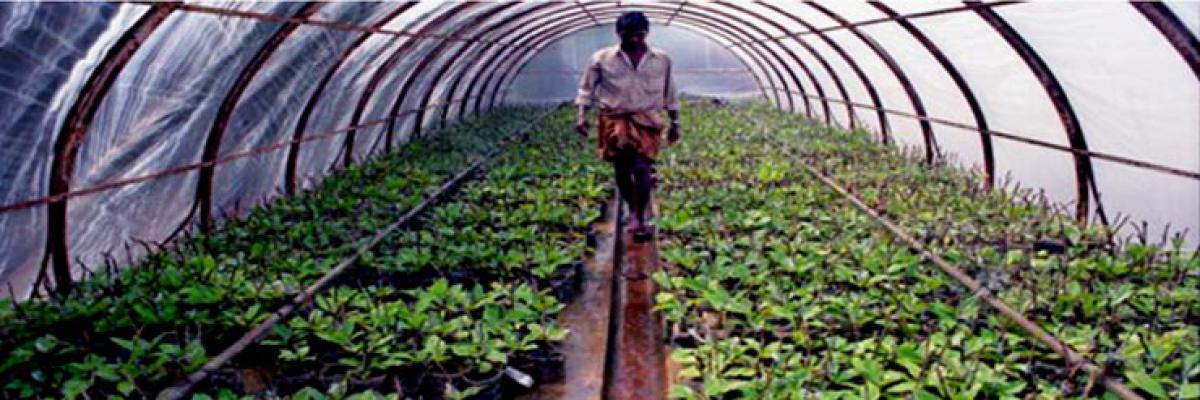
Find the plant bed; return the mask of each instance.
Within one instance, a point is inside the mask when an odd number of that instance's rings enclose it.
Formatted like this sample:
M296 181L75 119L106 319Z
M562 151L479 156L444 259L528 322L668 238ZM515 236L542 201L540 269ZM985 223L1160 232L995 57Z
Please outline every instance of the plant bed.
M535 113L530 109L511 109L470 120L402 147L394 154L384 155L329 177L314 190L254 208L244 217L225 221L212 234L181 237L132 267L118 268L115 260L98 268L68 296L32 300L17 304L0 300L0 352L6 355L0 366L2 397L101 397L148 397L203 365L211 354L224 348L328 270L339 259L349 254L364 237L392 222L444 181L492 148L503 133L503 127L516 126Z
M541 129L532 130L527 142L510 148L473 181L466 183L456 195L430 209L404 231L385 238L370 257L365 257L296 317L276 327L272 335L257 345L259 357L234 360L242 367L266 361L273 372L260 394L291 396L314 392L351 393L357 391L398 392L412 398L508 397L511 378L495 378L509 367L528 375L538 384L562 377L563 357L556 346L568 333L557 321L558 312L580 290L587 231L599 212L592 206L608 193L597 160L589 156L590 147L567 134L571 117L562 111L550 117ZM202 388L204 393L217 394L223 389L236 394L243 385L227 380Z
M1188 397L1200 391L1200 330L1197 323L1200 259L1177 241L1123 240L1101 226L1081 226L1043 198L1009 185L985 191L976 175L944 165L922 165L914 156L871 142L867 134L823 128L796 116L752 106L741 109L694 104L683 111L689 128L682 143L664 154L660 195L663 216L658 221L661 254L668 267L653 277L662 288L655 301L667 323L680 370L673 398L1008 398L1113 397L1088 374L1066 364L1056 355L886 233L846 201L797 166L807 163L824 173L992 289L999 297L1147 398Z

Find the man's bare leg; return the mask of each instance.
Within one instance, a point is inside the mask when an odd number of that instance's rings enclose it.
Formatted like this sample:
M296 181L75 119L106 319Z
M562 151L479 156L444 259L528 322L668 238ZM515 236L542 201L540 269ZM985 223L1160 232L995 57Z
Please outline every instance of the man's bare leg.
M633 211L634 216L633 229L636 235L644 240L648 238L652 233L648 224L646 212L649 204L654 183L653 170L653 161L640 155L635 155L632 158L632 166L633 184L638 200L633 206Z
M635 184L632 158L626 155L620 155L613 162L616 182L622 198L627 204L633 217L633 225L629 226L629 229L635 229L638 225L638 219L634 211L638 208L639 199L638 198L639 193Z

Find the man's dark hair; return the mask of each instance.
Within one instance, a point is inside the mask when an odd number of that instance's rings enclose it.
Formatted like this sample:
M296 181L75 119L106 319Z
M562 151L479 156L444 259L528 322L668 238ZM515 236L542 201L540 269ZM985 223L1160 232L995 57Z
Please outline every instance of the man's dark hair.
M640 31L649 32L649 21L643 13L639 11L630 11L622 14L616 21L616 29L617 33L624 32Z

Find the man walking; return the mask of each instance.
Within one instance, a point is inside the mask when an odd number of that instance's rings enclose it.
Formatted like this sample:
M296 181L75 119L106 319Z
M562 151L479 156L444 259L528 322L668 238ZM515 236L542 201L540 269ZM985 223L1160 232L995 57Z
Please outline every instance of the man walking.
M616 31L621 43L600 50L593 54L581 79L575 103L578 108L576 127L578 133L586 138L589 130L587 115L594 94L599 110L598 127L598 142L600 157L613 164L619 191L631 209L632 219L630 226L635 241L644 242L653 237L653 230L646 218L646 209L649 205L654 177L654 162L660 146L662 130L667 129L667 140L672 143L679 139L678 108L671 68L671 59L662 51L647 45L646 38L649 31L649 20L640 12L633 11L622 14L616 22ZM665 109L670 119L669 126L664 126L660 111Z

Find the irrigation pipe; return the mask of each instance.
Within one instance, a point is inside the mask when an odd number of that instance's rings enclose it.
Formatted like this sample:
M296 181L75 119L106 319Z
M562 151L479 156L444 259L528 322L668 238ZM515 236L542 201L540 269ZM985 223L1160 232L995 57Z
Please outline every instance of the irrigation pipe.
M1017 324L1034 338L1043 343L1065 359L1069 367L1077 367L1100 379L1105 387L1123 399L1139 399L1143 398L1115 379L1106 375L1103 369L1079 354L1056 337L1044 330L1034 322L999 299L988 289L952 263L934 253L899 226L876 211L856 196L852 194L832 179L815 168L806 164L802 164L803 169L843 197L853 205L911 248L918 251L925 258L972 291L973 295L983 299L993 308L1011 321ZM739 112L735 113L747 122L758 127L765 135L767 128Z
M295 311L300 308L337 277L353 266L356 261L368 252L389 235L401 227L406 226L426 210L438 202L502 153L511 143L525 140L521 137L557 108L553 108L540 114L515 131L505 139L501 140L502 148L489 152L482 158L444 183L434 192L391 224L376 233L369 241L358 247L355 253L340 261L335 267L294 297L291 302L281 307L262 322L249 331L219 354L208 361L205 365L182 381L158 394L157 399L174 400L183 398L197 385L250 345L262 338L277 324L285 320Z

